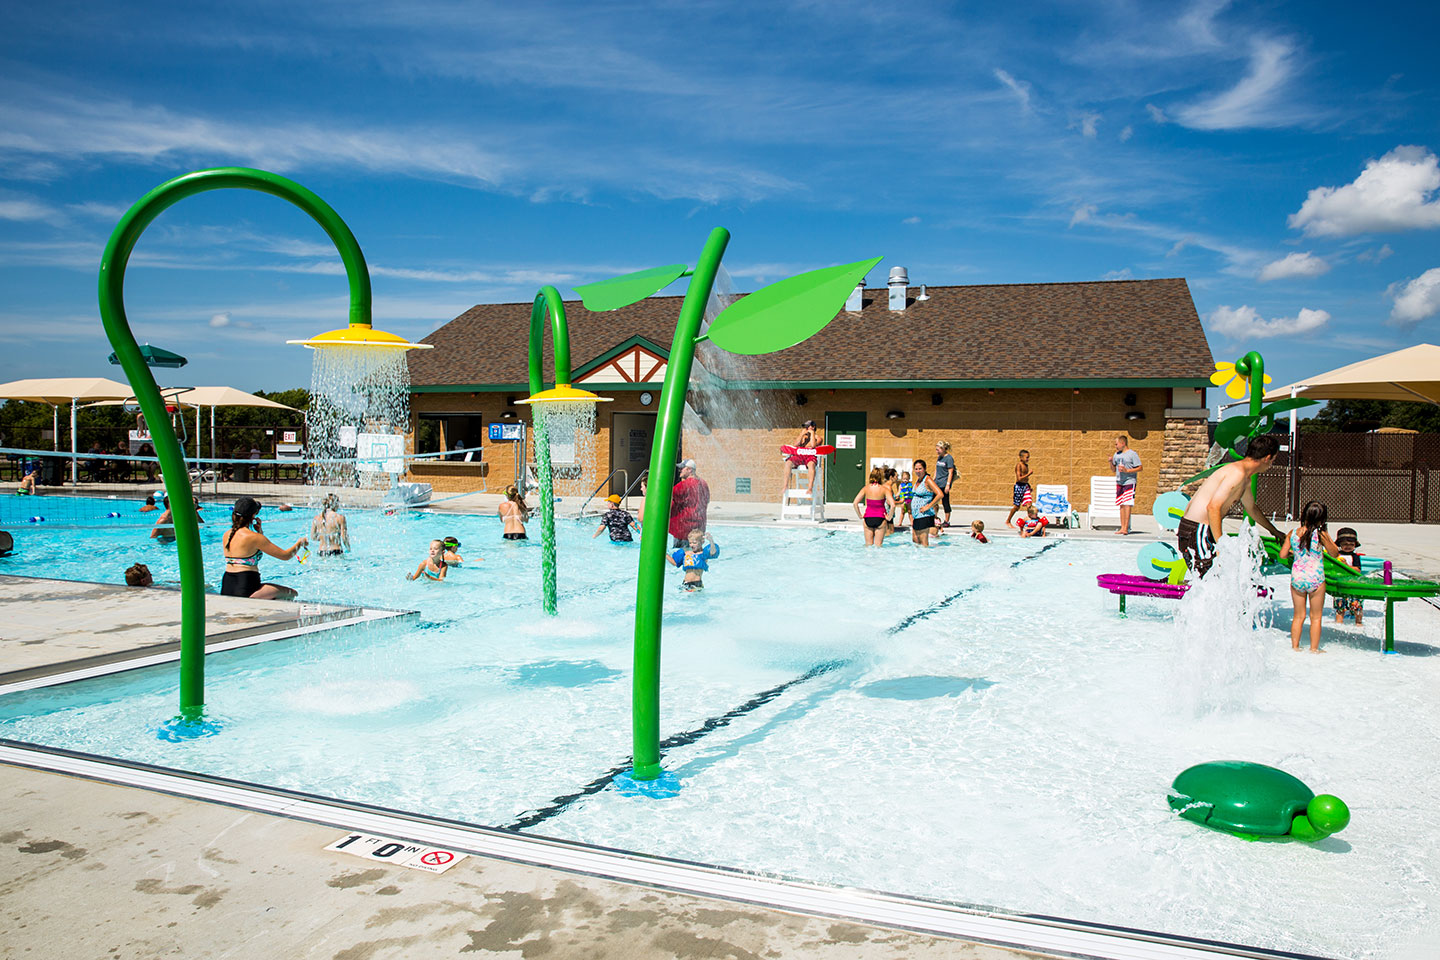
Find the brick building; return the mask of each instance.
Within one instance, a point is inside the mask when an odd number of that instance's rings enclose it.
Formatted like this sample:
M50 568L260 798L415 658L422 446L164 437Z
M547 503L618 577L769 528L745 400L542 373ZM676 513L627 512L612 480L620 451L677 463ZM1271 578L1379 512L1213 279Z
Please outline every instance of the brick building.
M827 499L849 502L874 458L933 459L936 440L949 440L959 473L951 499L959 505L1008 504L1016 452L1029 448L1038 483L1067 483L1077 509L1088 507L1090 476L1105 474L1115 435L1125 433L1144 462L1136 508L1147 509L1155 494L1200 469L1206 450L1206 399L1213 358L1184 279L908 288L899 297L859 290L831 325L803 344L760 358L733 356L704 341L696 350L681 455L697 459L716 499L778 501L784 473L778 446L794 442L804 419L816 419L830 443L854 443L825 459ZM410 353L413 430L419 452L481 445L482 455L467 462L417 463L412 476L445 491L504 488L517 474L517 443L489 440L491 425L527 422L527 361L530 303L477 305L424 339L436 349ZM631 481L647 466L658 398L681 297L655 297L607 314L567 301L574 383L615 401L599 407L595 435L559 452L577 459L570 495L585 495L613 471L623 469ZM545 357L547 382L553 363L547 334Z

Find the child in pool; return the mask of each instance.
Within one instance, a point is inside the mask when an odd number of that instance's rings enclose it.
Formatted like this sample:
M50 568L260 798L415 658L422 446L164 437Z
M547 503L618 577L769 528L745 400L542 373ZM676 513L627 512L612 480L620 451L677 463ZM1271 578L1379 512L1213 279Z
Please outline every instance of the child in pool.
M712 536L698 528L694 528L687 534L687 548L673 550L667 557L668 562L684 571L681 588L689 592L703 589L702 574L708 570L707 560L718 558L719 549ZM704 540L710 541L707 545L701 546Z
M895 497L896 507L894 523L898 526L902 524L904 516L911 514L911 500L914 489L910 471L901 471L899 479L899 494Z
M406 575L406 580L413 581L422 577L431 581L441 581L445 579L448 568L444 559L445 548L442 540L436 539L431 541L428 555L417 567L415 571Z
M633 538L630 532L632 528L638 532L641 528L632 515L621 507L622 497L616 493L605 498L610 505L609 509L602 515L600 524L592 535L592 540L608 530L611 543L632 543Z
M458 552L461 546L461 541L452 535L446 537L442 540L443 548L442 559L447 567L460 566L463 562L463 558ZM477 557L476 560L484 560Z
M1326 530L1328 510L1325 504L1310 500L1302 510L1300 526L1290 532L1281 543L1281 559L1292 557L1290 589L1294 611L1291 628L1292 649L1298 650L1308 608L1310 620L1310 649L1312 653L1320 652L1321 618L1326 588L1323 555L1335 556L1339 551Z
M971 537L982 543L990 543L984 533L984 522L981 520L974 520L971 525Z
M1037 536L1045 536L1048 519L1039 515L1036 506L1032 503L1026 507L1026 514L1017 521L1021 537L1026 538Z
M21 480L17 489L17 495L33 495L37 493L37 489L36 485L38 478L39 470L39 466L34 466L31 470L24 475Z

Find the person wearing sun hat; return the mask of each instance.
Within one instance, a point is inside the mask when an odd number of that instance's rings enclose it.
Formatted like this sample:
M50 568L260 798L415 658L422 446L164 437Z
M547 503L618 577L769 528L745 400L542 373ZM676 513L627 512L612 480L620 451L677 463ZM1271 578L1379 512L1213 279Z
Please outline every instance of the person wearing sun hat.
M601 532L608 530L611 543L628 543L633 542L630 529L640 530L639 524L629 512L621 507L622 497L617 494L612 494L605 499L610 505L609 509L602 515L600 524L591 539L598 537Z
M1334 559L1351 567L1359 574L1361 568L1360 554L1355 551L1361 545L1354 528L1344 527L1337 531L1334 540L1339 552ZM1346 615L1353 617L1356 626L1363 626L1363 600L1337 592L1332 595L1332 607L1334 611L1336 624L1343 624Z

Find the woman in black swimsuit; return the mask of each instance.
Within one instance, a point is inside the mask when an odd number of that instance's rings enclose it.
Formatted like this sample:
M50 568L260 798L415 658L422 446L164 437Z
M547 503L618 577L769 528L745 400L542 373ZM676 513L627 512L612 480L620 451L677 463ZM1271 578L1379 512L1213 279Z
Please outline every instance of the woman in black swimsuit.
M280 584L262 583L258 569L261 556L265 554L281 560L289 560L309 544L307 538L301 536L289 550L279 548L263 534L261 521L258 517L261 503L249 497L242 497L237 500L232 513L232 529L221 539L226 565L221 587L221 595L266 599L294 599L296 591Z

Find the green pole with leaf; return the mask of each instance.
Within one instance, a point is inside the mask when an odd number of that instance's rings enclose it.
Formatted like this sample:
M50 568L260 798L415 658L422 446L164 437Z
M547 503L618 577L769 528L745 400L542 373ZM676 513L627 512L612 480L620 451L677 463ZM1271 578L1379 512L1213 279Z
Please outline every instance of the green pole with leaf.
M554 286L546 285L538 291L532 306L528 348L528 371L530 396L518 403L532 405L542 530L542 605L545 613L554 616L558 614L557 568L554 515L553 470L550 458L548 422L543 406L554 403L570 404L606 402L610 400L572 387L568 329L563 300ZM551 331L554 358L555 388L544 389L543 368L543 339L547 318Z
M835 318L852 289L882 258L877 258L813 271L783 280L743 297L715 318L706 334L700 334L706 306L731 234L723 228L713 229L692 272L684 264L655 268L575 288L588 310L613 310L637 302L684 276L692 276L680 310L657 412L657 432L651 455L637 581L632 699L633 780L652 780L660 776L659 699L662 620L669 519L675 464L680 442L684 406L696 345L704 339L729 352L750 355L766 354L793 346L811 337Z
M262 191L293 203L316 221L335 244L345 267L350 289L349 330L368 335L371 322L371 288L367 265L355 237L343 220L325 201L298 183L269 172L249 168L229 167L197 171L169 180L147 193L121 217L110 237L102 257L99 274L99 308L104 329L149 426L171 506L181 582L180 720L200 721L204 705L205 588L198 519L184 456L155 380L130 327L124 306L124 275L131 253L144 230L167 208L192 195L216 189L238 188Z

